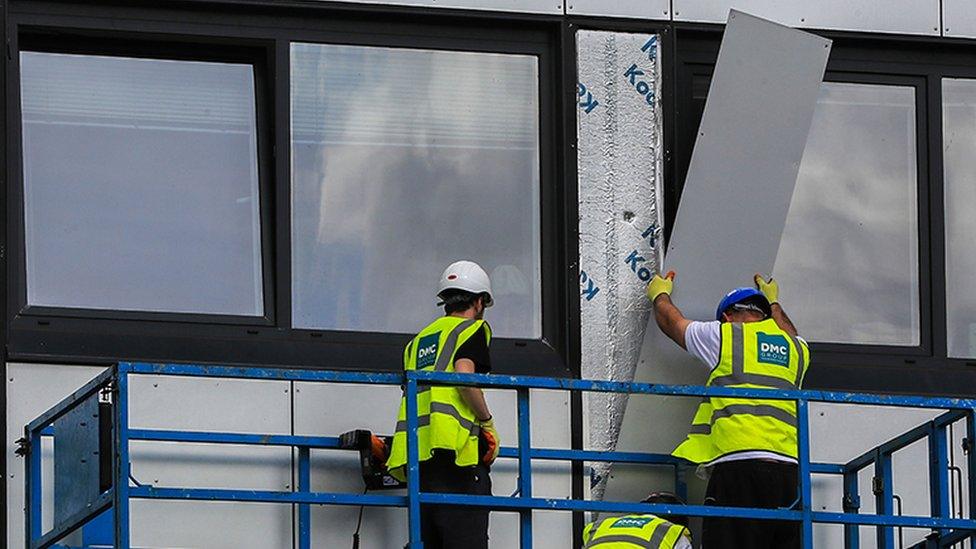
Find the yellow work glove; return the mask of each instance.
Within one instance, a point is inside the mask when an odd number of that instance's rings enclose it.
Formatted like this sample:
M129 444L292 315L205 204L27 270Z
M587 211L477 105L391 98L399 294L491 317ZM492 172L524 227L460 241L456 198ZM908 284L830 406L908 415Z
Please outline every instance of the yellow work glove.
M500 450L500 438L494 426L493 419L489 418L488 420L479 422L481 432L481 436L485 439L488 447L482 459L484 464L490 466L494 462L498 455Z
M673 280L675 275L675 271L669 271L664 278L656 274L652 279L646 289L646 294L649 300L653 303L658 296L662 294L671 294L673 286Z
M754 279L757 289L764 294L771 305L778 302L778 284L771 276L767 281L762 275L758 273L754 276Z

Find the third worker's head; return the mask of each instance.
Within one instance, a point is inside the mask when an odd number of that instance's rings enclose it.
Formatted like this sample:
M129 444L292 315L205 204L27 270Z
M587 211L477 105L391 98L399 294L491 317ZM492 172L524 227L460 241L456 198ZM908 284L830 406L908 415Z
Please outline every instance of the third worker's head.
M641 503L653 503L679 505L684 505L685 503L680 497L670 492L663 491L661 492L651 492ZM658 514L669 522L686 527L687 529L689 522L687 516L675 514Z

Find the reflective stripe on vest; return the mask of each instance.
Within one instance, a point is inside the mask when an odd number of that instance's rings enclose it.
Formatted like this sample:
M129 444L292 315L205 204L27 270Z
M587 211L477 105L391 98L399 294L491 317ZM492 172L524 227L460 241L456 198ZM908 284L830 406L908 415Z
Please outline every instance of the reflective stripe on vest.
M591 524L587 529L584 535L584 549L597 547L601 549L629 549L634 546L646 549L672 549L676 543L686 531L684 527L673 524L653 515L614 517L605 519L598 524ZM615 525L619 520L647 520L647 525L643 527L620 527ZM588 535L593 537L585 539Z
M448 415L456 419L461 425L465 429L476 432L480 431L480 427L474 422L462 416L460 411L454 406L448 403L435 402L431 402L430 407L430 413L439 413ZM418 417L418 428L430 425L430 414L426 414ZM407 428L407 420L399 420L396 425L396 432L405 432Z
M479 430L474 412L464 399L456 386L418 386L417 408L418 412L418 454L421 462L430 458L434 448L455 451L455 463L459 466L474 466L478 460L478 440ZM414 337L404 350L404 370L416 370L419 362L425 365L420 369L447 372L454 372L454 358L459 347L472 337L480 336L483 326L490 343L490 330L484 320L466 319L447 316L436 320ZM405 395L401 400L393 441L387 466L393 476L400 478L404 476L404 466L406 462L406 436L407 428ZM436 343L436 357L430 354ZM421 361L421 351L427 352Z
M726 455L744 451L767 451L795 458L797 453L795 401L787 401L717 397L701 402L686 439L672 454L696 463L707 463ZM809 362L809 351L803 342L780 329L772 318L756 323L726 323L722 325L722 345L719 363L713 371L707 383L711 386L765 388L790 390L799 388Z

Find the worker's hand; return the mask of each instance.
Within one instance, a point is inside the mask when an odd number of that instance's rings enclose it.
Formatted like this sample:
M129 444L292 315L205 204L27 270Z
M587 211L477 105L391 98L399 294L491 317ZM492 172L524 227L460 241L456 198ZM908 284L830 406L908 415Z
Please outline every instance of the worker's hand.
M482 458L483 464L490 466L494 462L498 455L500 450L500 439L494 426L493 419L489 418L488 420L479 422L481 433L489 447Z
M386 463L388 456L388 449L384 440L375 434L371 436L371 456L381 463Z
M754 279L757 289L765 295L770 304L778 303L778 284L771 276L767 281L761 273L756 273Z
M670 295L673 287L673 280L675 276L675 271L669 271L664 278L657 274L651 280L646 289L646 294L649 300L653 303L658 296L662 294Z

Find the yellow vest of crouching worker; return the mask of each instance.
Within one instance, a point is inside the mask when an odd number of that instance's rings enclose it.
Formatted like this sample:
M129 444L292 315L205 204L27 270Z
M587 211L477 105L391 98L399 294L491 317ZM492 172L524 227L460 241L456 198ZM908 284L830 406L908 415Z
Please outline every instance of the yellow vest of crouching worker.
M588 524L585 528L583 534L583 549L595 548L602 549L673 549L682 535L690 537L688 530L684 526L673 524L661 518L649 514L607 518L601 521Z
M797 459L796 401L759 400L736 398L710 398L699 405L687 438L671 454L695 463L708 463L727 455L748 451L765 451ZM780 329L772 318L760 322L742 323L722 323L721 328L721 355L707 382L707 386L717 387L762 388L792 390L800 387L809 362L809 350L804 342Z
M419 386L418 391L418 431L419 461L431 459L433 450L439 449L455 451L455 463L460 467L476 465L479 459L478 451L479 429L474 412L463 398L458 388L447 386ZM468 319L446 316L435 321L422 330L405 348L403 360L405 370L422 370L444 372L454 372L454 358L458 348L485 327L488 342L490 342L490 330L484 320ZM387 464L388 471L396 478L405 481L405 467L407 460L407 440L406 401L405 396L401 400L395 432Z

